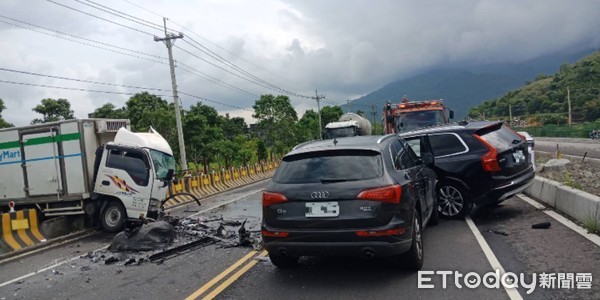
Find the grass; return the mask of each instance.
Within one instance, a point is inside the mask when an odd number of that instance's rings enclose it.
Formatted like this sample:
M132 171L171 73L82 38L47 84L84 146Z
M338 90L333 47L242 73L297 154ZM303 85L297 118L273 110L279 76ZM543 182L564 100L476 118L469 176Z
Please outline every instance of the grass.
M600 234L600 222L594 217L590 217L592 216L585 218L583 221L583 226L587 229L589 233L598 234Z
M583 186L579 183L575 181L571 175L568 170L564 170L563 174L563 178L562 182L566 185L573 188L581 190L583 190Z

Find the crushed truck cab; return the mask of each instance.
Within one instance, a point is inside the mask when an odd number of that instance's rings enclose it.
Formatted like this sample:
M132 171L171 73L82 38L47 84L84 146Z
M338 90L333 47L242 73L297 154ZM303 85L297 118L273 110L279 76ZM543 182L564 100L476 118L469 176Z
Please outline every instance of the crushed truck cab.
M134 133L129 130L129 120L87 119L80 119L4 129L0 130L0 152L2 156L0 163L0 209L4 209L12 199L19 208L36 207L46 216L86 214L92 221L99 221L106 231L121 230L126 220L157 216L175 168L175 161L170 147L166 140L154 130L148 133Z

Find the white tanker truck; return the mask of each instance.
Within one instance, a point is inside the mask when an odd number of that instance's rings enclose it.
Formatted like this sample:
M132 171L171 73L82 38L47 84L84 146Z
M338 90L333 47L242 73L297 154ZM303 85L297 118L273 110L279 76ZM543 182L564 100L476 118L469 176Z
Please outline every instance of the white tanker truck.
M341 116L337 122L331 122L326 125L322 135L323 139L330 139L343 137L360 136L372 135L371 123L365 118L355 113L346 113Z

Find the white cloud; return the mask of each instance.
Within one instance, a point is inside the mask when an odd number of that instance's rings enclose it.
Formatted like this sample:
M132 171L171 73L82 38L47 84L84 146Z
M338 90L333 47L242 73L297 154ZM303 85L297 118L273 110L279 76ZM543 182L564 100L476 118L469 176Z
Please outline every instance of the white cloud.
M559 51L600 47L600 19L596 16L600 8L600 2L592 0L572 1L551 0L547 1L522 0L502 1L484 0L434 1L362 0L302 1L272 0L249 1L181 0L167 2L156 0L147 1L131 0L141 6L172 19L168 21L169 26L184 33L184 40L178 40L175 44L231 71L228 67L185 43L194 40L256 76L291 91L310 96L317 89L332 101L343 105L349 99L368 93L390 82L433 67L448 65L502 62L516 62ZM0 2L1 15L160 57L161 64L94 48L0 23L0 31L3 37L0 41L0 67L88 80L158 88L170 90L171 85L165 44L154 42L152 36L133 31L44 1L35 1L30 6L16 0ZM177 61L257 96L250 96L177 69L179 90L236 107L250 108L260 94L277 92L249 82L174 48L174 54ZM129 96L70 91L11 85L0 83L0 95L8 108L3 114L4 118L17 125L27 124L37 115L30 110L45 97L70 99L77 117L84 117L95 108L107 102L122 106ZM90 89L130 92L135 90L119 87L95 85L0 72L0 79L5 80ZM162 26L162 18L124 1L101 1L105 5ZM130 22L75 2L56 0L61 3L160 36L161 32L140 24ZM246 117L249 124L251 112L205 101L221 112ZM316 109L315 100L292 98L292 102L300 116L306 109ZM182 96L185 107L200 100ZM171 100L169 91L157 92ZM14 22L0 17L0 21Z

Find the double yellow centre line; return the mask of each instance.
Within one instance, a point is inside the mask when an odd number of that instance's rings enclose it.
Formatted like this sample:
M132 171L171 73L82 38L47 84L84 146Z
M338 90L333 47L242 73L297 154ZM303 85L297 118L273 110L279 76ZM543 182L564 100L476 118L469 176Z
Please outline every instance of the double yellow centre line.
M212 291L201 299L213 299L250 269L257 263L257 259L252 259L250 262L246 263L246 262L252 258L263 257L268 254L266 250L259 252L255 250L251 251L224 271L186 298L186 300L192 300L198 298L211 289ZM246 264L225 280L213 290L212 288L231 273L245 263Z

